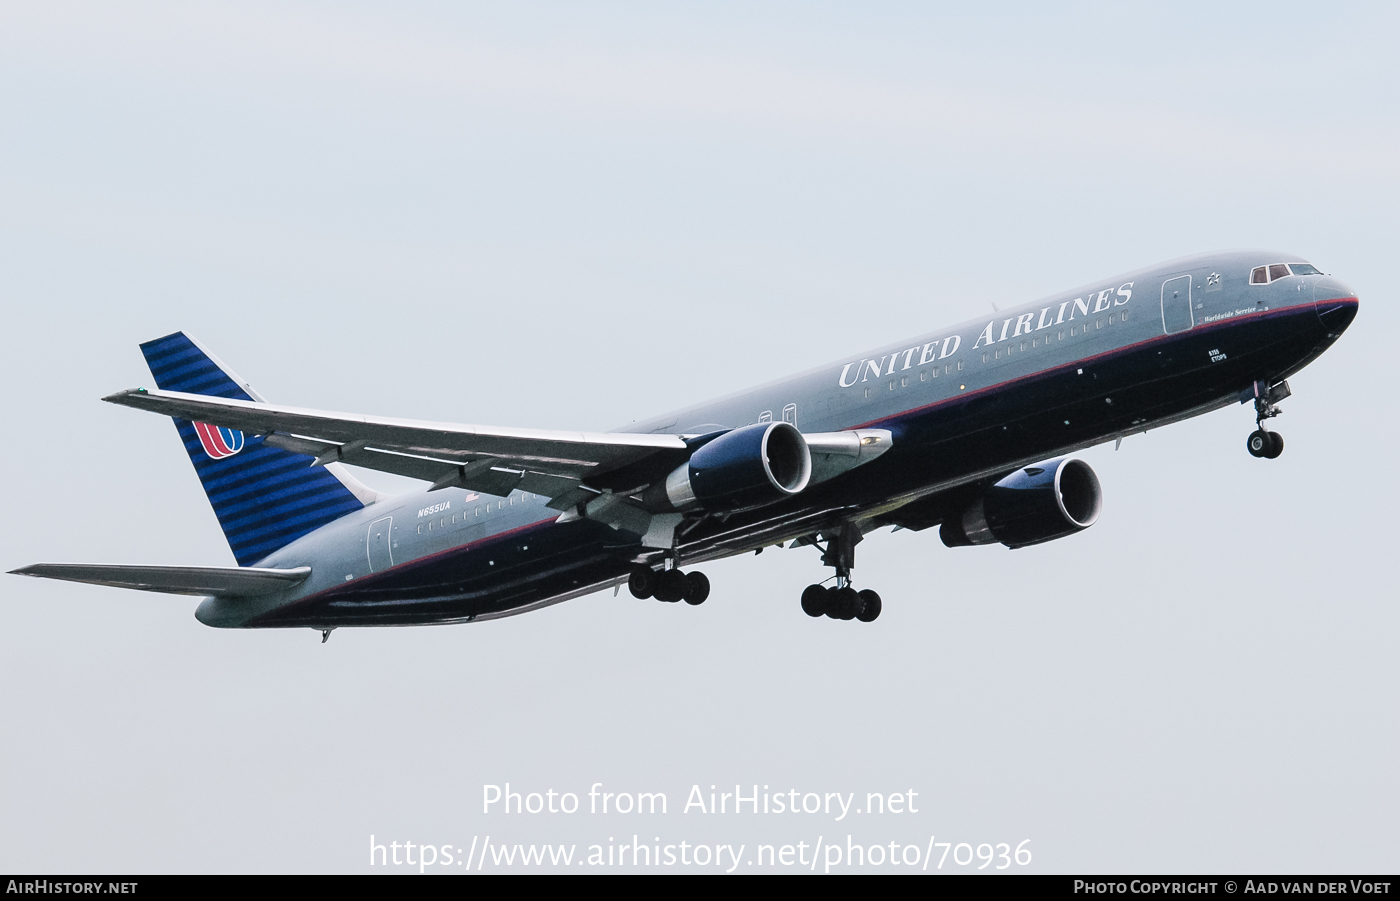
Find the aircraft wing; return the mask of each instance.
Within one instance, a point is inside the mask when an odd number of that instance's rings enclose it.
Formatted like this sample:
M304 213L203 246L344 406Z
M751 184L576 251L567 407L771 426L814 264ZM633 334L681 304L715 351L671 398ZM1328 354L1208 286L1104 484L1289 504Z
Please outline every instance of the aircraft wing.
M308 566L285 569L245 567L165 566L60 564L36 564L12 571L13 574L172 594L204 596L231 596L244 597L270 593L291 587L305 580L313 570Z
M684 440L674 435L548 431L421 421L329 412L170 391L133 389L106 396L105 401L184 419L264 435L266 443L315 457L317 463L342 462L434 482L432 488L461 487L499 496L517 488L552 498L551 506L564 510L599 493L580 484L582 480L658 454L675 456L677 465L689 456Z

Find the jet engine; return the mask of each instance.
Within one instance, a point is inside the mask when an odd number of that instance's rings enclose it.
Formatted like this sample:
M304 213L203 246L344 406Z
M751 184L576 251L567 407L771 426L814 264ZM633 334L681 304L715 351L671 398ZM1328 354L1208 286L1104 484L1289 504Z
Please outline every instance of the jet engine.
M812 455L801 432L789 422L779 421L741 427L718 436L697 449L686 463L673 470L664 482L664 494L647 498L650 506L668 506L674 509L698 508L714 512L729 512L761 506L799 493L807 486L812 474Z
M940 529L940 537L948 547L1002 543L1012 549L1049 541L1086 529L1097 520L1102 504L1100 481L1089 465L1077 459L1062 458L1019 469L992 485L958 515L945 518Z

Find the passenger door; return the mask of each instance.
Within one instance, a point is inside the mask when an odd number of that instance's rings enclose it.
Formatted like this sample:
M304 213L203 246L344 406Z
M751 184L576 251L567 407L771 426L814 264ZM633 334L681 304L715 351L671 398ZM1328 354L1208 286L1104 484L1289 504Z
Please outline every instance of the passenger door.
M367 552L369 568L371 572L383 571L393 566L391 541L392 517L384 517L371 523L368 530L367 539Z
M1191 275L1183 275L1166 280L1162 287L1161 302L1162 318L1164 330L1168 335L1190 329L1195 324L1191 301L1192 279Z

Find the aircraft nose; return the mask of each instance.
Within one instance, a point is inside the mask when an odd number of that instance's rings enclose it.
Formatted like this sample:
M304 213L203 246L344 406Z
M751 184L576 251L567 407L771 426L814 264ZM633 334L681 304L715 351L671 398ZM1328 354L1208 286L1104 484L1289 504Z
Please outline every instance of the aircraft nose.
M1314 285L1315 308L1319 318L1330 334L1339 335L1349 326L1359 312L1359 301L1350 288L1338 281L1328 278L1323 278Z

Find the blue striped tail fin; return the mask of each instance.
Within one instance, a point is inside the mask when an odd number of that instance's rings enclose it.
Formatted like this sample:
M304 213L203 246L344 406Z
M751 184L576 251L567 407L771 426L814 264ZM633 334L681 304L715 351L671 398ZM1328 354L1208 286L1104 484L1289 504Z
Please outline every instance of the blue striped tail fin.
M312 466L313 458L264 444L261 436L247 435L235 430L175 418L175 424L239 566L252 565L285 545L336 519L363 508L374 494L345 473ZM159 389L242 400L263 401L256 392L182 331L139 345Z

